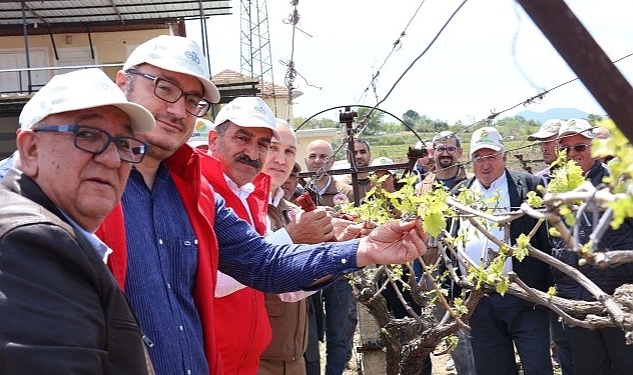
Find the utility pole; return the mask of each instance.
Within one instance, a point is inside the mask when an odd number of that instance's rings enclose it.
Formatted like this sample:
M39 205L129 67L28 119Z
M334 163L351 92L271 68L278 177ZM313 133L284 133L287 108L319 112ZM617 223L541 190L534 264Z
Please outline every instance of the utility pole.
M273 69L267 7L266 0L241 0L240 17L240 50L241 56L240 73L251 78L257 78L260 84L260 88L266 96L271 95L275 99ZM269 82L272 93L264 92L264 82ZM276 114L275 104L273 108Z

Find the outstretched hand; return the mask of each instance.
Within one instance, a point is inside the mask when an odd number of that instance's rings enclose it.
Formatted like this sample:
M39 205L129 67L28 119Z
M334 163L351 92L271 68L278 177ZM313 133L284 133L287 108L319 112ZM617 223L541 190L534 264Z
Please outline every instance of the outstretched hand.
M427 250L426 244L427 234L422 231L422 224L420 219L411 222L390 221L383 224L374 229L368 236L361 238L358 249L357 258L357 266L361 267L372 264L402 264L425 254Z

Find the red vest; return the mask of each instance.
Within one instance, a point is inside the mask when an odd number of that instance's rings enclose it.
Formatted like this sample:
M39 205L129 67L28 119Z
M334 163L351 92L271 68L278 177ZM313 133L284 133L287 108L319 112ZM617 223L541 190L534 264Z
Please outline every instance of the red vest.
M226 375L253 375L257 374L260 356L268 346L272 338L272 333L265 305L264 293L247 287L228 295L215 299L215 306L216 330L218 346L223 363L223 370ZM270 183L270 176L260 173L253 182L255 189L246 200L250 210L251 216L242 202L229 187L225 179L220 162L212 157L204 157L202 161L202 174L211 184L214 190L225 199L227 207L232 208L236 212L237 216L250 223L260 235L264 235L266 231L266 217L269 199Z
M219 375L223 374L219 352L217 348L214 309L214 295L218 266L218 246L214 231L215 207L215 202L211 186L202 176L200 169L200 154L193 151L189 146L185 145L169 158L164 161L169 170L186 209L198 242L198 267L194 292L194 298L201 321L206 355L211 375ZM121 288L124 289L127 266L127 249L124 220L122 208L120 203L103 222L96 234L114 251L108 258L108 264Z

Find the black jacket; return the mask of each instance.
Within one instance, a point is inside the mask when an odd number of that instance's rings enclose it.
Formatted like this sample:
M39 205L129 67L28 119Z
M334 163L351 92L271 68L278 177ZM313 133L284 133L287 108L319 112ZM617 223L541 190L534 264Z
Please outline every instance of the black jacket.
M545 292L552 284L552 278L548 265L532 257L525 257L522 262L512 257L512 262L513 270L521 280L531 287ZM537 185L542 185L542 179L527 173L506 170L506 175L508 183L510 201L511 207L519 207L526 199L528 192L536 190ZM510 245L514 245L516 240L522 233L529 234L536 225L538 220L524 214L523 216L512 221L510 225ZM551 254L551 244L548 238L547 230L545 225L542 225L532 239L531 243L535 248L539 249L548 254ZM451 193L456 196L462 187L470 188L475 180L475 176L455 186ZM453 235L456 235L459 228L459 223L453 226ZM458 288L453 291L456 295L460 292ZM453 264L457 266L455 259Z
M633 284L633 263L629 263L607 268L602 270L590 265L578 266L578 256L573 252L566 250L566 244L557 238L553 254L556 258L579 270L607 294L613 294L616 288L624 284ZM633 221L626 218L618 230L613 230L609 227L598 244L598 251L625 250L633 249ZM558 295L565 298L580 300L594 300L593 296L582 286L559 270L553 269L554 276ZM593 230L593 215L589 213L579 219L579 242L586 245ZM585 177L595 186L599 185L604 177L609 175L609 171L598 159Z
M101 258L85 238L64 220L63 216L32 179L12 169L0 183L0 374L17 374L154 374L144 346L140 329L123 293Z

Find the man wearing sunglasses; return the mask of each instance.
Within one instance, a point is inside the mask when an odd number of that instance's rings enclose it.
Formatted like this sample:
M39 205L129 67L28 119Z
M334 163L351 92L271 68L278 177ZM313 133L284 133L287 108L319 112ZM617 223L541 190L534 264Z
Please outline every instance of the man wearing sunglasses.
M564 324L563 329L571 348L573 363L573 371L574 375L595 374L627 374L633 366L633 347L625 344L625 333L620 327L592 329L588 329L577 326L573 327ZM582 170L585 178L595 186L600 185L604 177L611 175L608 169L598 158L591 156L592 140L596 138L593 127L587 120L574 118L569 120L560 128L558 142L560 151L567 152L567 160L574 160ZM557 240L553 252L555 257L581 272L607 294L612 295L618 286L633 283L633 264L629 263L600 269L590 265L579 266L577 253L569 251L563 241ZM599 240L596 251L612 251L633 249L633 221L626 218L618 230L613 230L610 226ZM591 301L595 300L592 294L570 277L557 269L552 269L558 296L569 299ZM588 212L581 215L577 225L579 225L579 245L588 244L591 235L602 214Z
M110 249L93 234L101 222L117 204L123 192L131 166L143 159L148 146L134 137L136 133L150 131L154 126L153 116L140 105L129 103L116 85L99 69L89 69L56 76L25 105L19 117L20 128L17 138L19 162L9 168L0 185L0 317L0 374L65 373L72 374L154 374L147 356L140 329L123 293L105 265Z
M109 260L110 267L138 315L140 323L150 342L149 353L158 374L222 374L222 364L216 340L214 293L218 269L245 285L267 292L277 293L325 286L338 275L354 271L370 262L403 263L427 250L416 228L419 223L390 223L375 229L368 237L344 243L331 243L314 246L291 245L281 246L270 245L232 211L225 206L223 198L214 192L200 171L201 153L185 144L192 134L196 120L207 112L211 103L219 102L219 92L210 79L206 59L195 41L183 37L162 35L143 43L132 52L115 80L129 100L142 105L152 113L156 121L155 129L139 138L151 146L144 160L132 170L119 207L105 220L97 234L115 250Z

